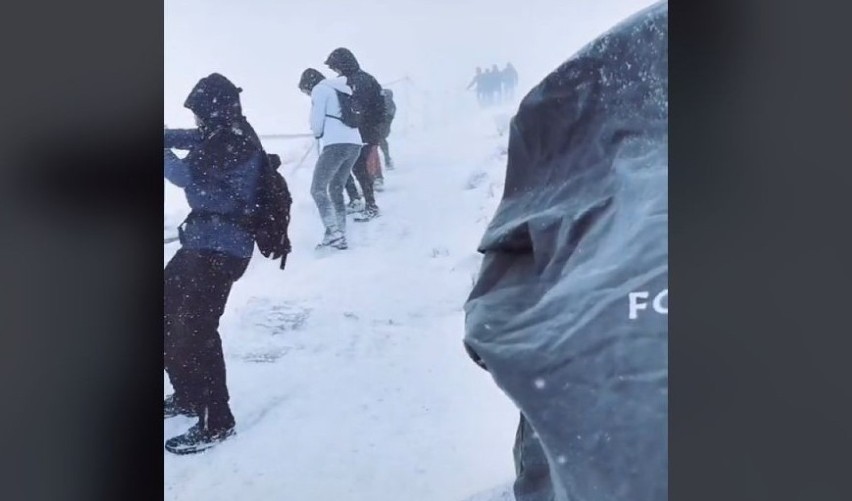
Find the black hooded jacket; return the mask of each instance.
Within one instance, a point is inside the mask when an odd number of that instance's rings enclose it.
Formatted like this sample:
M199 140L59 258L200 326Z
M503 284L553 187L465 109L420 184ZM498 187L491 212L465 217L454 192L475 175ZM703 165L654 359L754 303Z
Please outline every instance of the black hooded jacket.
M363 124L358 128L365 143L375 145L382 140L382 124L385 119L385 110L384 99L381 93L382 89L380 85L374 77L361 69L359 64L352 52L344 48L338 48L331 53L325 63L330 69L337 70L347 79L347 83L353 90L353 97L364 105L364 111Z

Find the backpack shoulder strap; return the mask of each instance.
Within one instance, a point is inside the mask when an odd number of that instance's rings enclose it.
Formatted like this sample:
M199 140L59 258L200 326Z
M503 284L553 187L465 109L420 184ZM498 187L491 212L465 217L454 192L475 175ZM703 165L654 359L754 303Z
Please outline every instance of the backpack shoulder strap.
M338 101L338 105L341 111L342 115L343 111L345 97L351 98L351 96L346 94L342 92L337 89L332 89L335 91ZM343 122L342 116L338 116L327 114L326 113L325 117L335 119L339 121Z

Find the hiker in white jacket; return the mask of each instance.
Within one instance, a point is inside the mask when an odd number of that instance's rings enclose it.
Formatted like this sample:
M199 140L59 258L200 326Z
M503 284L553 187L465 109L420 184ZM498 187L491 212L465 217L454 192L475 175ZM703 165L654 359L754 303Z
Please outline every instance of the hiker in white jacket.
M345 184L358 157L362 146L361 136L357 128L347 126L342 120L342 115L338 92L351 96L352 90L343 78L326 79L319 71L309 68L303 72L299 84L299 90L311 96L312 104L310 119L311 131L323 147L314 171L311 192L325 227L325 236L317 248L330 247L346 250L347 244L345 236L346 210L343 193Z

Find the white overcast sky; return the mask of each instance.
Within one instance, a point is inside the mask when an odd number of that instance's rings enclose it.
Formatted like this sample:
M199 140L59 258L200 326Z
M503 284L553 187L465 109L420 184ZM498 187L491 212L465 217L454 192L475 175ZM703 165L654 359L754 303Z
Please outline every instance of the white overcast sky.
M196 80L216 70L243 88L244 113L261 133L305 132L309 100L295 88L301 71L312 65L330 77L332 73L322 64L329 52L340 45L351 49L367 71L383 83L408 75L421 88L439 91L465 88L475 67L496 64L502 68L510 60L519 70L521 91L526 91L584 44L630 14L654 2L650 0L208 0L165 0L165 39L164 120L170 126L192 126L192 116L181 104Z

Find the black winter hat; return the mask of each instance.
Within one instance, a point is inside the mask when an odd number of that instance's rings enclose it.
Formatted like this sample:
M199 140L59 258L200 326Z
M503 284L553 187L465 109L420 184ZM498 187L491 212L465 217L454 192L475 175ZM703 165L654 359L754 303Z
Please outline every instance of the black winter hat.
M313 68L307 68L302 74L298 86L300 90L309 92L312 91L316 84L325 79L325 77L322 73L317 70Z
M194 87L183 105L204 120L214 117L228 118L242 115L239 95L242 90L221 74L213 73L201 79Z
M348 75L357 71L360 69L359 63L352 52L348 49L343 47L333 50L324 63L333 70L339 70L344 75Z

